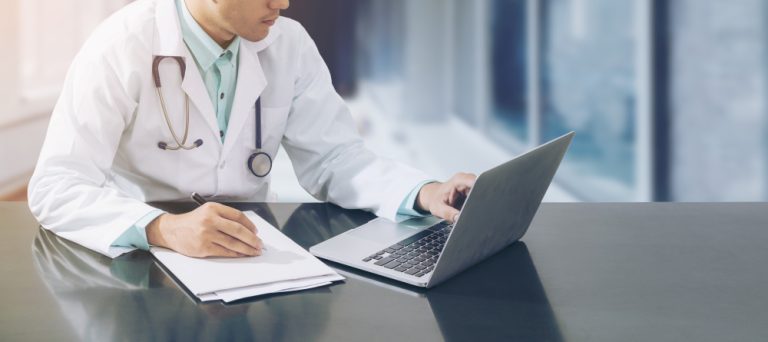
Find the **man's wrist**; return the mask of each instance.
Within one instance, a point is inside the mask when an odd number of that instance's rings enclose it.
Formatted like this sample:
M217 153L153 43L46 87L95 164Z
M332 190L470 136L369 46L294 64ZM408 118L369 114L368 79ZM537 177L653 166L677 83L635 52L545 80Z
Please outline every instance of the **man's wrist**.
M418 193L415 203L414 209L418 212L425 214L430 214L429 203L435 190L442 183L438 182L431 182L422 186Z
M146 230L147 241L150 246L168 247L167 241L163 233L162 226L164 222L169 218L169 214L161 214L147 225Z

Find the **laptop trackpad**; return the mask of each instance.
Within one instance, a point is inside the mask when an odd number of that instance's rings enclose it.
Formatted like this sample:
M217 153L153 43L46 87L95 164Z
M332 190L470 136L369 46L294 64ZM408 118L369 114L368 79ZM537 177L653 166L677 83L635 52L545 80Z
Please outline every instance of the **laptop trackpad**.
M418 232L425 228L435 224L438 220L426 218L428 219L409 220L402 223L398 223L382 218L377 218L346 233L357 238L367 240L376 243L394 243Z

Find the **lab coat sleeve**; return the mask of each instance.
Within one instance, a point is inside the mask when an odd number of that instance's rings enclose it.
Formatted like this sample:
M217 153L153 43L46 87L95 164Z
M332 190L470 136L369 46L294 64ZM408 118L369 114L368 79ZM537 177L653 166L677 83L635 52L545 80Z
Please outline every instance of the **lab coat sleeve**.
M165 213L159 209L154 211L153 211L143 217L137 222L135 223L112 243L112 247L121 247L136 248L149 251L150 247L146 233L147 226L156 218Z
M123 133L137 106L139 78L127 68L119 68L113 63L120 63L119 49L105 49L101 51L89 51L86 47L75 59L68 73L59 99L52 114L48 130L37 165L28 188L29 208L42 226L65 238L110 257L114 257L133 249L109 246L138 220L154 210L152 207L109 186L111 166Z
M369 210L379 216L394 220L400 204L414 188L422 182L431 178L422 172L395 161L378 157L365 147L350 113L342 98L336 92L332 85L330 74L314 43L302 28L301 33L303 40L293 101L282 143L294 166L297 177L302 187L318 200L332 202L346 208L356 208Z

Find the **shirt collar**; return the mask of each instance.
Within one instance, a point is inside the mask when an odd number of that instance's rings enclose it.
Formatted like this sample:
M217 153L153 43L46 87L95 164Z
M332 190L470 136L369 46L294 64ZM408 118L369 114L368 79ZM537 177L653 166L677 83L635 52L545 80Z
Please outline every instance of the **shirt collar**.
M202 28L192 16L183 0L177 0L176 2L179 13L180 23L183 39L199 66L203 70L207 70L221 57L225 57L227 50L231 52L228 61L233 64L236 60L240 44L240 37L236 36L235 38L226 49L222 49Z

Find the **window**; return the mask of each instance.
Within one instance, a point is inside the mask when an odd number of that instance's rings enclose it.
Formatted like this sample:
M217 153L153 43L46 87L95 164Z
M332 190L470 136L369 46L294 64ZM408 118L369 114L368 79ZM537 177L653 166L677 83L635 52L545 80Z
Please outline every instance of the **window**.
M544 142L572 130L577 132L562 171L564 184L583 199L604 200L628 200L634 197L636 150L635 122L637 117L636 56L637 43L635 2L611 0L548 0L542 2L540 31L541 57L541 131Z
M672 115L671 120L670 168L671 200L687 201L758 201L768 199L768 119L766 113L768 97L766 58L767 27L765 23L768 3L761 0L746 0L734 2L713 0L678 0L668 4L671 31L669 60L671 81L669 110Z
M573 130L578 132L554 183L577 199L592 201L635 201L664 200L710 201L765 200L768 196L768 69L767 28L768 2L757 0L732 2L717 0L463 0L389 1L362 0L357 12L363 23L358 26L359 47L355 61L362 70L363 83L383 89L403 89L401 97L387 97L385 113L399 113L416 108L401 119L421 116L416 124L447 129L456 121L463 125L449 136L462 143L436 146L432 152L415 149L418 156L460 155L461 147L473 152L471 161L445 162L434 156L429 165L445 165L452 170L465 165L489 165Z
M527 42L526 17L527 9L525 0L492 0L490 14L491 56L490 62L491 74L491 111L494 122L499 124L505 135L511 135L518 141L525 142L529 139L528 130L528 84Z

